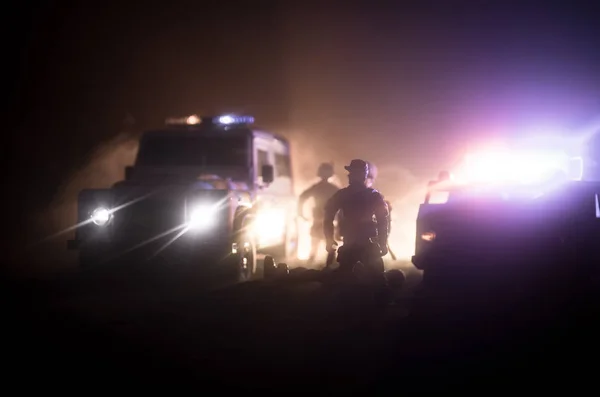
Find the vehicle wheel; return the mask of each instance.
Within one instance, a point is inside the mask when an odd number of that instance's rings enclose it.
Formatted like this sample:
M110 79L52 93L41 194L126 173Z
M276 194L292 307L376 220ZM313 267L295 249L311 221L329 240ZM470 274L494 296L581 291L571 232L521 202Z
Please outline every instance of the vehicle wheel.
M273 257L269 255L268 255L264 257L263 266L264 278L269 279L267 278L271 278L275 276L277 272L277 266L275 261Z
M242 249L236 256L237 267L238 273L238 281L242 282L251 280L254 276L256 272L256 252L254 244L250 244L250 246Z
M285 263L278 263L276 266L276 272L277 276L285 276L289 274L289 268L287 264Z

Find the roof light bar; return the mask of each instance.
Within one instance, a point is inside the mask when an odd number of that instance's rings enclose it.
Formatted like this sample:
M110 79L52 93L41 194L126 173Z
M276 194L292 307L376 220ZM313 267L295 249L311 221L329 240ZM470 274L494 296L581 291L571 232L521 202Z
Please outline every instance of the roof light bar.
M201 123L202 119L198 116L196 114L184 117L175 117L167 118L165 124L168 125L196 125Z
M202 118L195 114L185 117L174 117L166 119L166 125L190 126L197 125L203 123L212 123L224 125L226 126L240 124L254 124L254 118L250 116L240 116L232 114L225 114L220 116L214 117L204 117Z
M239 116L231 114L225 114L227 115L222 115L217 118L217 122L220 124L226 125L239 124L250 124L254 123L254 118L250 116Z

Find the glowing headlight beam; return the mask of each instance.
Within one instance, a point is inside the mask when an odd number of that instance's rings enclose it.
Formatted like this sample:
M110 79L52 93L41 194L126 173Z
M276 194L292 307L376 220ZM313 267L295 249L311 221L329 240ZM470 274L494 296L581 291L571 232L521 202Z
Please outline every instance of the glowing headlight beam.
M194 230L204 230L211 227L216 223L217 218L217 214L219 207L216 205L204 204L199 204L192 209L190 213L189 220L187 225L189 229Z
M214 203L199 203L190 206L187 224L190 229L201 229L212 225L216 220L217 213L225 204L230 198L226 197Z
M208 228L215 224L217 220L217 213L225 204L229 200L229 196L214 203L199 203L190 206L189 215L187 215L187 227L191 230L199 230Z
M109 222L112 217L112 212L106 208L102 207L98 207L93 211L91 215L91 219L93 223L99 226L104 226Z

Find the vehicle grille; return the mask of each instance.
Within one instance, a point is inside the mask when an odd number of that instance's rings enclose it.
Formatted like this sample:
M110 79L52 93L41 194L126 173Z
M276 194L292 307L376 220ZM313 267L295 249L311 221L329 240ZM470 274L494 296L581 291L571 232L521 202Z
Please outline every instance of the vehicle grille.
M129 242L135 243L152 239L156 239L157 243L164 242L173 238L179 233L184 231L187 223L186 214L186 205L201 200L205 202L217 202L224 197L217 197L214 191L208 194L198 194L190 201L186 202L184 195L171 196L165 195L159 195L151 196L121 209L115 214L112 230L112 237L114 241ZM199 232L189 231L178 238L181 244L184 240L197 247L206 247L221 246L229 244L229 216L228 209L225 205L217 215L218 219L210 230Z
M184 204L183 200L157 198L151 197L130 205L118 211L115 215L113 230L115 236L134 234L150 234L154 235L176 228L184 223Z

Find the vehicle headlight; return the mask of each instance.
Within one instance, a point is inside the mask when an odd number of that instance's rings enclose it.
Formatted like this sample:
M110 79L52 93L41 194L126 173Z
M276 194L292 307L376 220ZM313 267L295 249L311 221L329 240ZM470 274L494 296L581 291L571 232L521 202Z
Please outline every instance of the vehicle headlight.
M111 211L105 208L101 207L99 207L94 210L91 215L91 219L93 223L99 226L103 226L107 224L110 220L112 216Z
M194 207L190 213L188 224L188 228L196 230L203 230L212 227L216 222L217 216L217 207L213 205L199 205Z

